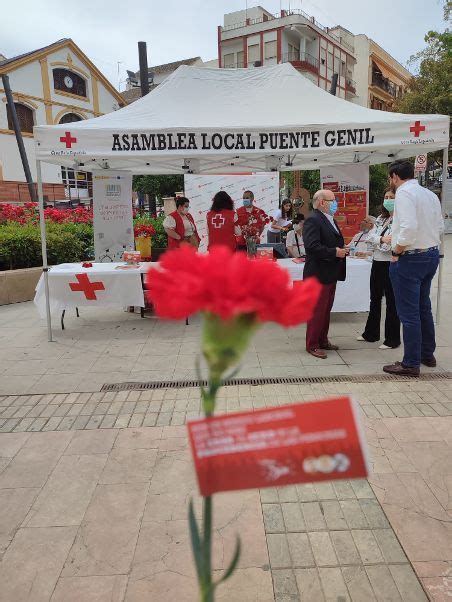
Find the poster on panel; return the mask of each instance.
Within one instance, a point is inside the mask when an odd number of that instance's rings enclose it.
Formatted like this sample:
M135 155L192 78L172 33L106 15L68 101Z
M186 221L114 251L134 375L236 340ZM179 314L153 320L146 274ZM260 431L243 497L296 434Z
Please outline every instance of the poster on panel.
M134 250L132 203L132 172L109 170L93 171L93 215L95 258L96 262L114 262L121 261L125 250Z
M359 224L366 216L368 212L369 202L369 164L359 163L361 164L349 164L320 168L321 187L335 192L338 203L338 209L335 218L341 230L347 244L359 230Z
M188 174L184 176L184 185L185 195L190 201L190 210L201 238L200 251L206 251L208 241L206 216L211 207L214 195L220 190L224 190L233 198L235 210L242 205L242 199L244 190L250 190L254 193L255 205L263 210L268 214L277 209L279 205L279 173L275 172L268 173L233 175L196 175ZM266 242L266 232L262 236L262 242Z

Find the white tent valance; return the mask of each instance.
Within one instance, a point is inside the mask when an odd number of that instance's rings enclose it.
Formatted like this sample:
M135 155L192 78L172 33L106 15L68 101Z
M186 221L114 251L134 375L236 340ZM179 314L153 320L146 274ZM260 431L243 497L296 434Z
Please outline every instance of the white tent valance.
M282 65L252 69L210 69L182 66L151 93L132 104L107 115L75 123L34 128L37 160L68 166L79 165L85 172L102 167L129 170L136 174L193 173L230 173L253 171L316 169L322 166L355 162L381 163L447 147L449 143L449 117L438 115L408 115L372 110L338 98L317 87L287 63Z

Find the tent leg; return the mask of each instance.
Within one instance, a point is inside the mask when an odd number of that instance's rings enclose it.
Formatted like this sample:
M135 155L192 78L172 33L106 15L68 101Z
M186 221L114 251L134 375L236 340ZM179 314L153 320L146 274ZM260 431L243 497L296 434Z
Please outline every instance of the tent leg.
M442 272L444 257L444 231L441 236L440 251L440 257L438 273L437 305L436 310L436 324L440 324L441 296L442 276ZM448 175L448 148L443 148L443 159L442 180L441 203L443 218L444 220L445 208L446 182Z
M49 287L48 278L47 245L46 247L46 230L44 212L43 189L42 182L41 161L37 160L36 161L38 195L38 200L40 223L42 255L45 292L46 312L46 316L48 336L48 341L53 342L52 334Z

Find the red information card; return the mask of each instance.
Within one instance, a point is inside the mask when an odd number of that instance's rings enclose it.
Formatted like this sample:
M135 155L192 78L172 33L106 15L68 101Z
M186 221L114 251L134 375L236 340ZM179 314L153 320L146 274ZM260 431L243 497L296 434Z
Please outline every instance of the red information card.
M287 405L274 408L223 415L188 423L189 436L201 495L208 496L215 492L276 486L336 479L346 479L366 477L368 473L367 449L359 421L358 406L350 396L326 400Z

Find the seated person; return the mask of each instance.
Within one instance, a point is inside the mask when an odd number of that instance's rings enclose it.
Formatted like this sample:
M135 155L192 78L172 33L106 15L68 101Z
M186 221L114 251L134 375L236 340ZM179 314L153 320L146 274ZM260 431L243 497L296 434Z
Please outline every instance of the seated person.
M357 232L347 246L350 250L354 250L354 254L358 257L365 257L371 253L372 243L370 233L376 222L376 218L369 215L360 223L360 229L358 233Z
M287 251L290 257L296 258L305 257L305 250L302 237L302 233L304 221L304 217L301 213L297 218L293 220L293 229L288 232L286 240L286 245Z

